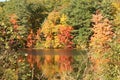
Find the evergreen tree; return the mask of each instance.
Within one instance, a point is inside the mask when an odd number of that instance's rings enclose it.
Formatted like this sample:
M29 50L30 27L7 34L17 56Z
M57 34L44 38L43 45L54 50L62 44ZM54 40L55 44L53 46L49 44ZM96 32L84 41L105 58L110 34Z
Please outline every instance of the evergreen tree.
M71 0L70 5L68 7L64 8L63 13L67 15L68 16L67 23L67 24L72 25L75 31L73 32L75 36L74 41L77 45L78 47L83 48L87 47L89 40L89 38L92 34L90 25L91 27L91 22L92 14L94 14L97 9L99 13L99 10L104 16L111 20L113 19L114 10L112 9L114 9L111 4L111 2L107 2L103 0Z
M26 8L27 4L26 5L26 0L11 0L6 2L4 8L3 6L4 15L5 19L7 17L8 19L10 15L15 14L18 16L21 23L19 24L23 24L26 23L28 13L27 12Z

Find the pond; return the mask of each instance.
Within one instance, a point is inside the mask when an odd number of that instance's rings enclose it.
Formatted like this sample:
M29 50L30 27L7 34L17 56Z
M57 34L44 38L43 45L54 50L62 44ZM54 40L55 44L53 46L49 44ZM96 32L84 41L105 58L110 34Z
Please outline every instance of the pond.
M22 49L24 50L19 51L23 54L19 55L18 60L19 63L23 63L23 65L19 64L18 68L19 67L20 68L24 66L23 70L28 71L26 74L27 75L29 75L28 79L35 80L77 80L82 79L82 78L84 74L84 70L86 66L87 61L87 57L86 52L85 50L73 49ZM19 78L20 78L24 75L22 71L19 71Z

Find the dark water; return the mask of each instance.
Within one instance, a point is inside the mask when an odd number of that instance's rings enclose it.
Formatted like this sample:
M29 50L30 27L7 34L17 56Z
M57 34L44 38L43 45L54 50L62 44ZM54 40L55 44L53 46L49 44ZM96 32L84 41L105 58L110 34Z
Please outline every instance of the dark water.
M86 52L85 50L73 49L23 49L19 51L23 53L23 54L19 56L19 60L20 62L23 58L25 60L26 64L29 64L29 67L32 71L31 76L32 74L32 80L40 80L36 78L36 75L44 75L43 79L44 78L47 78L44 80L50 80L48 79L53 77L59 74L59 78L61 78L61 74L65 72L67 72L74 73L74 74L78 73L77 70L79 69L79 65L85 64L83 63L86 61L84 61L86 57L85 54L86 56ZM61 80L63 79L58 79ZM84 65L83 66L84 68ZM42 74L39 74L40 73ZM51 80L53 79L50 79Z
M75 49L33 49L29 48L27 49L22 49L21 51L28 54L30 53L34 55L79 55L87 52L85 50Z

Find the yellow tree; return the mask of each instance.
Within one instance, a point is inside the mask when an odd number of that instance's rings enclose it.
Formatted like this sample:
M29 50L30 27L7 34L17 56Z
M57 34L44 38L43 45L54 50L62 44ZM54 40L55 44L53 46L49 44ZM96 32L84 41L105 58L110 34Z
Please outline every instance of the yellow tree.
M47 18L47 20L45 20L45 22L43 24L41 32L43 33L45 38L46 38L45 45L44 47L47 48L52 48L50 47L55 48L59 47L60 43L59 45L59 40L57 35L58 31L58 26L55 25L57 25L57 21L59 18L60 17L59 12L53 11L50 13L49 14Z

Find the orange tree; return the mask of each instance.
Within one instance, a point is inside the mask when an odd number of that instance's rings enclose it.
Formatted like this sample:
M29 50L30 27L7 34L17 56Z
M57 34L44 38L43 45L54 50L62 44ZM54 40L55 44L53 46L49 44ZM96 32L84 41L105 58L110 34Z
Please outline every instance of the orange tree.
M112 29L113 29L111 24L109 20L108 19L103 17L101 13L97 12L96 13L95 15L94 13L92 20L93 24L93 28L92 29L94 33L91 38L90 41L90 46L89 50L90 49L89 53L89 57L91 64L92 62L91 69L93 72L92 78L95 80L103 79L104 77L102 76L105 76L104 72L106 68L105 68L108 62L109 62L109 58L110 57L106 56L108 51L110 50L110 45L107 43L112 41L113 34L114 34Z

